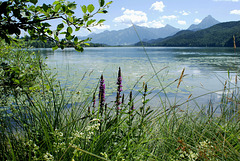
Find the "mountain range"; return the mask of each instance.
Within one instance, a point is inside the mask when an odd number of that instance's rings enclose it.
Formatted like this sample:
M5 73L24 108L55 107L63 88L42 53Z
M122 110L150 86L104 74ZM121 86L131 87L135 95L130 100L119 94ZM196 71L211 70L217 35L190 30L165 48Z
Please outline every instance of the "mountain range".
M80 38L84 39L88 37L92 38L91 42L94 43L100 43L109 45L113 46L122 45L130 45L134 44L139 41L138 35L137 36L136 32L138 33L141 40L147 41L152 39L156 39L161 37L165 38L166 37L171 36L177 33L180 29L175 28L169 25L164 26L166 27L158 28L150 28L138 26L134 25L134 27L132 26L128 28L116 31L105 31L101 33L97 34L91 34L86 37L82 37Z
M228 22L221 23L215 19L210 15L205 18L197 25L193 24L186 30L181 30L172 26L168 25L164 27L160 28L150 28L138 26L135 25L128 28L116 31L105 31L101 33L97 34L91 34L87 37L92 37L92 43L104 44L112 46L134 45L137 46L142 45L139 40L139 36L145 46L173 46L196 47L210 46L213 47L233 47L233 35L236 39L236 45L240 47L240 21L236 21ZM80 38L86 38L85 36Z
M234 35L236 41L235 41L237 46L240 46L240 21L231 21L233 22L228 22L220 23L208 28L196 31L187 30L181 31L172 36L162 39L162 38L149 41L145 42L144 43L145 46L156 46L187 47L206 47L204 46L213 47L233 47L233 37ZM140 43L136 43L138 44L134 44L137 46L141 45Z

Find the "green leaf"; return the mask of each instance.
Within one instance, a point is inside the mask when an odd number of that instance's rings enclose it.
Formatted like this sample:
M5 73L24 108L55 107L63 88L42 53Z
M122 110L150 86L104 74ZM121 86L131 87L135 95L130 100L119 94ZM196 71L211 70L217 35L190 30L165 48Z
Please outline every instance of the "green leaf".
M102 19L98 21L98 24L100 24L104 22L105 20L106 19Z
M81 52L83 52L83 47L82 47L79 45L78 45L74 47L76 51Z
M75 37L74 39L74 43L77 44L78 42L78 37Z
M85 45L90 46L90 44L88 43L84 43Z
M106 10L101 11L105 14L106 13L108 13L108 11Z
M59 40L58 36L55 35L54 37L56 41L60 41Z
M43 6L42 6L44 11L47 12L48 8L48 7L44 2Z
M72 34L73 31L71 27L68 27L67 30L68 33Z
M109 12L106 10L101 10L97 13L104 13L105 14Z
M89 16L85 15L83 17L84 22L85 20L86 22L89 18Z
M57 12L58 12L61 6L61 4L59 3L55 6L54 11Z
M70 3L69 5L68 3L68 8L72 10L75 10L76 8L76 4L74 3Z
M43 26L46 27L51 27L51 25L50 24L45 22L46 23L42 23Z
M93 23L97 20L94 19L93 21L92 19L87 22L87 26L91 25Z
M36 4L37 4L38 0L30 0L31 3Z
M66 37L67 40L72 40L73 39L73 35L72 37L70 33L66 33L65 37Z
M53 51L59 48L58 47L57 45L53 47L52 48Z
M87 8L88 12L90 13L94 11L95 7L94 8L93 4L89 4Z
M99 0L99 3L100 7L103 7L105 3L105 1L103 0Z
M67 18L72 24L74 20L73 21L73 16L71 16Z
M57 30L60 31L64 28L64 24L62 23L57 26Z
M86 42L91 41L92 38L88 38L83 40L82 39L81 43L85 43Z
M66 12L67 8L67 6L63 5L62 4L62 8L63 12Z
M47 33L50 35L52 35L53 32L49 29L48 28Z
M63 23L68 24L65 20L62 20Z
M113 1L109 1L111 2L106 3L106 6L110 5L110 3L111 5Z
M66 13L68 16L71 16L75 13L71 10L67 10Z
M83 6L81 6L83 13L86 13L87 12L87 8L84 4Z
M12 80L17 84L20 84L20 81L16 79Z
M77 31L81 30L80 29L80 27L78 27L74 30Z
M36 7L33 5L31 5L28 9L29 11L33 11L33 13ZM15 10L12 12L16 12L19 13L20 16L20 10Z
M91 32L92 32L91 29L87 28L88 31Z

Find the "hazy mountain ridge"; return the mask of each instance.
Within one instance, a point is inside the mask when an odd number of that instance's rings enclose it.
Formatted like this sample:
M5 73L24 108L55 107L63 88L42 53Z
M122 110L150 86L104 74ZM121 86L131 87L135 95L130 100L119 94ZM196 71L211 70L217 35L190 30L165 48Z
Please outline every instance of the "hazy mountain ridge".
M132 26L128 28L116 31L105 31L101 33L97 34L91 34L88 36L87 37L90 37L92 38L92 43L102 43L110 45L129 45L137 43L139 40L138 35L137 37L136 30L142 40L146 41L148 40L160 38L164 38L173 35L179 31L181 30L168 25L164 26L166 27L158 28L150 28L144 27L136 26L135 25L136 31L135 30L133 26ZM81 38L87 38L85 37L83 37Z

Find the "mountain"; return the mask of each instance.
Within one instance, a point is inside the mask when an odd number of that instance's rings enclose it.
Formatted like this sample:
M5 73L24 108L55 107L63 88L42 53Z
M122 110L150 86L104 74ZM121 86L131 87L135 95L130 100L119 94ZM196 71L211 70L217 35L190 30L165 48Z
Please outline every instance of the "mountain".
M187 29L189 30L196 31L208 28L216 24L221 23L215 19L210 15L206 17L200 22L202 23L200 23L196 25L197 24L193 24Z
M147 41L152 39L163 38L173 35L179 31L181 30L168 25L164 26L166 27L158 28L149 28L145 27L135 26L136 30L136 31L135 31L133 26L128 28L117 31L105 31L101 33L97 34L91 34L88 36L87 37L91 37L92 38L91 42L94 43L98 43L110 45L114 46L121 45L131 45L136 43L139 42L139 39L136 33L137 30L137 32L142 40ZM82 37L82 38L86 38L86 37Z
M194 47L203 47L207 46L216 47L233 47L233 35L237 36L236 37L236 45L240 47L240 40L239 42L240 36L240 21L233 21L231 22L219 23L209 28L197 31L193 31L187 30L181 31L174 35L163 39L152 41L146 43L150 46L175 46Z

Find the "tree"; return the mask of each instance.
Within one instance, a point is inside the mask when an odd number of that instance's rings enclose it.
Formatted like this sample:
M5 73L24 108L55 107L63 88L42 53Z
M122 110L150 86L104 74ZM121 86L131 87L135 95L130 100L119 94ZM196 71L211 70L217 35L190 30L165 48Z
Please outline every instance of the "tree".
M74 48L78 51L83 51L82 44L87 44L86 42L90 40L89 38L84 40L79 40L77 36L73 33L78 31L82 28L85 28L91 31L89 28L97 25L101 25L105 20L101 19L98 21L92 17L99 13L107 14L107 9L112 2L112 1L105 3L105 0L99 0L99 6L97 10L92 3L87 6L83 5L81 7L82 13L82 17L76 17L74 11L77 7L77 3L63 0L57 0L52 4L35 5L38 3L38 0L9 0L0 2L0 37L10 44L13 41L18 41L12 37L15 36L19 36L23 30L29 33L31 39L39 39L42 41L47 42L47 40L55 41L57 45L52 49L55 50L59 48L63 49L69 44L74 44ZM58 24L56 29L52 31L49 21L56 19L61 19L62 23ZM59 35L63 35L65 38L60 40Z

